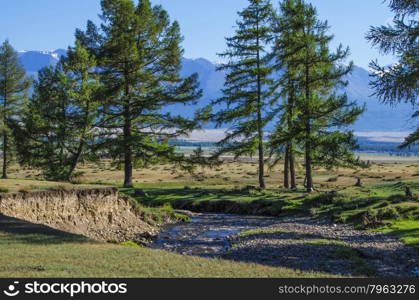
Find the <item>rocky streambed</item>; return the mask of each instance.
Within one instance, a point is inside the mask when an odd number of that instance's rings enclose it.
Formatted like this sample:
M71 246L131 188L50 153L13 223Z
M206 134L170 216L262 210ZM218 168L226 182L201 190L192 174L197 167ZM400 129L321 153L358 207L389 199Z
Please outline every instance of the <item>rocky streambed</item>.
M193 255L205 257L217 257L226 259L306 270L322 271L334 274L364 276L391 277L405 277L418 276L419 264L419 250L406 246L394 236L386 234L355 230L351 226L331 223L324 220L316 220L309 218L279 218L259 216L203 213L193 213L187 212L192 218L192 222L169 225L159 234L150 247L156 249L166 250L186 255Z

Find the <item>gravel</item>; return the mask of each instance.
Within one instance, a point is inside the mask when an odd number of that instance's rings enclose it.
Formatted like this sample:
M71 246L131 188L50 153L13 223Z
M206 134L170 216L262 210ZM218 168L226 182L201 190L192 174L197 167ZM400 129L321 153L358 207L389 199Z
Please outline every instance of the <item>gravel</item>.
M323 271L334 274L364 276L389 277L406 277L419 276L415 271L419 269L419 251L405 245L394 236L387 234L356 230L347 225L333 224L324 220L317 220L306 217L302 218L280 218L257 216L250 216L223 214L192 214L192 222L169 226L160 234L151 247L176 252L182 254L209 257L218 257L240 261L251 262L273 266L279 266L308 271ZM239 233L250 230L259 230L250 234L243 235Z

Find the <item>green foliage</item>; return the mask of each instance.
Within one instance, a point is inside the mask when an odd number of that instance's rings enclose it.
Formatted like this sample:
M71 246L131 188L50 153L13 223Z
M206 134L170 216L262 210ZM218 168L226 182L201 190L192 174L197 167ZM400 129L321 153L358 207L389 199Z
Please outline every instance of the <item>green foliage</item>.
M40 71L33 95L23 116L22 121L15 129L18 143L18 151L21 164L42 169L46 178L52 180L69 180L80 175L75 170L79 162L85 158L95 143L96 130L95 126L97 121L99 104L97 94L99 87L98 77L92 72L96 66L95 58L77 41L75 47L68 49L67 58L61 60L55 68L48 67Z
M352 153L357 147L352 133L341 130L354 123L362 112L363 108L357 107L355 102L349 102L345 94L336 94L337 88L348 84L342 78L351 72L353 64L344 66L341 62L349 56L349 48L345 49L340 45L334 53L330 51L329 45L333 38L327 35L328 24L318 19L316 10L311 4L307 4L302 0L289 0L281 3L280 11L274 22L275 34L275 44L272 56L274 60L277 71L286 74L275 81L276 92L272 92L285 99L284 104L279 106L279 111L283 111L275 133L271 138L270 146L277 147L287 143L293 138L305 152L306 182L306 187L309 192L313 191L312 172L312 165L324 166L328 168L340 166L351 166L360 164ZM283 125L286 121L285 130Z
M171 22L167 13L161 6L152 6L149 0L140 0L138 6L131 0L103 0L100 29L89 21L86 32L78 30L76 35L97 59L98 65L97 72L102 83L101 96L103 100L98 126L101 130L101 142L97 147L124 165L125 178L124 186L132 186L132 170L134 166L142 166L157 162L159 157L180 163L183 158L175 153L174 148L168 144L168 140L197 128L199 119L206 115L203 109L193 121L166 113L162 113L162 109L168 105L178 103L190 104L200 97L202 93L198 88L197 75L195 74L185 79L181 78L179 73L183 51L180 46L182 39L178 22Z
M419 110L417 110L419 90L418 82L419 72L419 46L418 39L419 23L417 19L419 8L416 0L391 0L389 5L391 10L395 13L392 25L372 27L366 36L367 39L384 54L394 55L400 59L397 63L389 67L384 67L380 66L377 60L370 63L370 67L373 71L373 78L370 84L375 91L375 95L384 103L392 105L402 102L411 103L416 111L411 118L419 118ZM419 141L419 126L415 132L410 135L400 147L405 148Z
M18 56L16 52L7 39L0 47L0 130L2 138L2 147L3 167L2 178L7 178L7 166L12 157L13 151L13 129L20 120L20 115L24 107L25 101L26 101L31 83L30 79L26 77L25 69L20 65Z
M218 143L219 150L215 153L216 157L224 153L232 153L237 157L243 155L253 155L258 152L259 160L259 184L261 188L265 188L264 177L264 137L263 133L265 125L272 119L271 113L266 113L268 105L266 90L271 83L269 75L273 72L265 57L271 37L270 21L272 16L272 8L270 2L266 0L249 0L249 6L239 13L240 19L237 23L237 29L234 36L226 39L228 50L219 55L229 61L220 66L218 70L225 70L227 74L222 97L213 102L213 105L223 104L227 107L218 111L212 116L218 127L227 124L231 127L225 138Z

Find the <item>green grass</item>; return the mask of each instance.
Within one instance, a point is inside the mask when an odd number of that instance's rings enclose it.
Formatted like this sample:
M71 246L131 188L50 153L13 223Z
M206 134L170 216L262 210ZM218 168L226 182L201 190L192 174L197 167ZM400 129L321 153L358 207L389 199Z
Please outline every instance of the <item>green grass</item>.
M43 233L9 233L0 231L0 277L105 277L109 278L146 277L162 277L166 278L179 277L252 277L331 277L327 273L305 272L284 268L275 268L261 265L235 262L217 259L207 259L196 257L178 255L163 251L139 247L133 247L132 242L121 245L92 242L82 237L68 234L64 235L49 232Z
M237 237L240 238L247 237L255 235L265 234L282 233L283 233L283 231L279 229L271 228L258 228L260 229L255 229L243 231L238 234Z
M382 227L378 231L391 233L397 235L401 240L407 244L419 249L419 220L400 220L395 222L390 225Z

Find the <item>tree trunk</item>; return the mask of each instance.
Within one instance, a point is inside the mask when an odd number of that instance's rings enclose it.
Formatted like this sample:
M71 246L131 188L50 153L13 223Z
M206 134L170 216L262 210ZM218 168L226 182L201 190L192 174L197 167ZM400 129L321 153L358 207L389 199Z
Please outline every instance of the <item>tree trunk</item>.
M293 140L291 137L288 146L288 151L289 169L290 173L291 189L296 189L297 185L296 184L295 161L294 154ZM287 122L288 130L293 133L293 122L292 117L293 119L294 98L294 91L293 88L290 94L288 103L289 107L288 110Z
M124 169L124 187L129 187L127 188L133 187L132 181L133 167L132 151L131 138L132 136L131 121L129 117L129 108L127 107L125 108L126 114L125 112L124 134Z
M284 165L284 183L283 181L284 188L288 189L290 187L289 184L289 175L290 171L289 169L290 163L289 156L290 152L289 145L287 145L286 148L285 152Z
M76 168L79 161L81 157L83 150L84 144L84 140L80 141L79 147L78 147L76 155L75 155L71 164L68 176L68 180L70 180L73 173Z
M263 137L263 133L262 122L263 124L262 115L262 90L261 86L260 63L259 39L258 36L257 41L257 85L257 110L258 142L259 166L259 186L262 190L266 188L264 177L264 156ZM259 34L259 22L257 25L257 34Z
M3 143L3 164L2 179L7 179L7 159L8 145L8 141L6 132L4 130Z
M305 144L305 159L306 179L306 188L308 193L310 193L314 190L313 188L312 171L312 167L311 148L311 144L309 136Z
M3 116L3 128L4 126L3 133L3 162L2 179L7 179L7 163L8 141L6 127L6 109L8 104L7 100L7 92L6 85L4 86L3 95L3 99L4 97L3 104L3 111L4 109Z
M297 187L296 180L295 163L294 153L292 145L292 142L291 145L289 156L290 173L291 185L291 189L295 190Z
M68 179L71 179L71 177L79 162L82 155L85 144L85 139L87 134L87 130L90 111L90 103L88 99L86 102L85 111L84 122L84 126L79 144L76 155L73 159L69 172Z
M312 168L312 151L311 146L312 148L311 141L311 117L310 100L311 96L309 82L309 71L310 73L308 62L305 66L305 94L306 108L305 115L306 113L305 119L306 123L305 125L306 135L305 140L306 138L305 145L305 158L306 180L306 189L308 193L311 193L314 189L313 190Z

